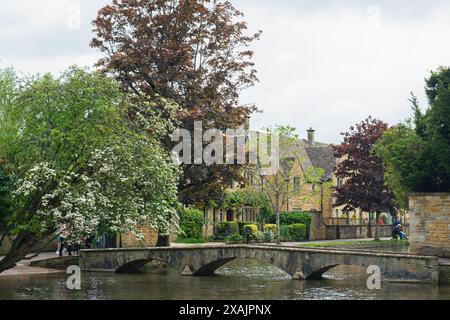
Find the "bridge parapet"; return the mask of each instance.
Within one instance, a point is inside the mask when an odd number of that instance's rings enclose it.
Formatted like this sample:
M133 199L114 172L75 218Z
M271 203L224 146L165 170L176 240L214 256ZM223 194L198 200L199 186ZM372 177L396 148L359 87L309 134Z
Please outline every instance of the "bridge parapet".
M191 275L198 276L213 275L216 270L225 264L236 259L256 259L270 263L288 273L294 279L320 279L325 272L338 265L358 265L367 267L373 265L379 266L384 277L389 280L406 281L424 281L437 282L439 277L438 264L438 258L408 254L384 253L365 251L340 250L307 248L294 248L270 246L220 245L211 245L213 246L158 248L137 248L94 250L81 250L80 255L80 267L86 271L136 272L151 260L163 261L184 275Z

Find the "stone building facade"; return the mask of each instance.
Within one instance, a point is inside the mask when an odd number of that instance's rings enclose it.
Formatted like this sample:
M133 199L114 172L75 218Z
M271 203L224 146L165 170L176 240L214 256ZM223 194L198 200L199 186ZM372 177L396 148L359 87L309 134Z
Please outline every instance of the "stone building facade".
M339 160L334 155L332 145L316 141L314 129L308 129L307 134L307 139L299 139L294 143L280 151L281 170L288 172L290 187L295 191L287 193L280 210L287 212L310 212L312 216L312 222L310 234L310 240L318 240L375 237L375 216L363 211L358 208L350 212L346 212L342 207L334 207L335 201L332 194L332 187L337 187L345 182L338 180L334 174L335 168ZM234 209L219 209L205 208L204 212L205 216L205 228L204 233L206 237L214 235L214 227L217 223L231 221L253 222L258 221L258 208L244 208L241 213ZM388 213L382 213L380 219L380 232L382 237L390 237L392 233L392 216ZM309 171L315 168L320 168L324 170L322 178L316 184L309 183L307 177ZM402 219L403 226L407 226L408 215L406 213ZM256 186L251 182L251 178L247 178L249 185ZM231 190L238 188L234 185Z

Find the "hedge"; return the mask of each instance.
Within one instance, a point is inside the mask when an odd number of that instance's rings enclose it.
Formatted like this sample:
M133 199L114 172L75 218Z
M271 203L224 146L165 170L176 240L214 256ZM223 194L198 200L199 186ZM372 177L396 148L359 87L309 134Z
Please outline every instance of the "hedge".
M225 240L226 237L230 235L239 234L239 227L237 222L221 222L216 225L215 239L220 240Z
M288 232L290 239L290 240L299 241L306 240L306 226L303 224L292 224L287 227Z
M289 231L288 226L284 225L281 225L280 228L280 240L283 241L292 241L291 235L290 235ZM276 237L276 234L275 235Z
M264 227L264 231L270 231L274 234L276 234L276 224L265 224Z
M306 212L280 212L280 225L284 225L303 224L306 228L306 239L308 239L310 230L311 222L312 218L310 213ZM268 221L271 225L276 223L276 217L275 213L271 213L269 217ZM279 231L282 233L282 230Z
M179 234L180 238L191 239L200 239L203 237L204 215L202 211L196 209L186 208L179 213L180 218L179 225L182 232Z
M256 222L244 222L240 221L239 223L238 221L239 233L239 234L244 235L244 227L249 224L253 224L258 225L258 223Z
M243 242L244 240L244 238L240 235L238 233L235 233L231 234L225 237L225 240L228 242Z

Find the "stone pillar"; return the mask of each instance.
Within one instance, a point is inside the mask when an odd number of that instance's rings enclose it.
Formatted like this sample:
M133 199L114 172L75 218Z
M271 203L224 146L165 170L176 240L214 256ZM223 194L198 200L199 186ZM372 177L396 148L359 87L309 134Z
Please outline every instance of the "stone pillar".
M326 240L326 227L323 220L323 216L322 212L312 212L312 218L311 222L309 239L307 239L311 241L320 240Z
M411 251L415 253L427 255L433 255L443 257L450 258L450 193L415 193L409 195L410 221L410 237Z

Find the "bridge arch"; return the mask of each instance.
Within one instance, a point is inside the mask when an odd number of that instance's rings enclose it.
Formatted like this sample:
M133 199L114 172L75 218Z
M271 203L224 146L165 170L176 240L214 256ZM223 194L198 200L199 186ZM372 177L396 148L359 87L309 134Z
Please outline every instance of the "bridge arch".
M231 257L233 258L226 258L217 260L209 263L201 267L197 270L193 272L194 277L195 276L207 276L214 275L216 270L228 263L237 259L239 259L235 257Z
M304 278L306 278L306 280L319 280L323 278L323 274L332 269L338 266L341 266L338 264L336 265L332 265L325 267L319 269L312 272Z
M118 267L115 271L117 273L139 273L144 267L144 266L153 261L156 261L167 264L170 268L179 271L178 266L174 266L169 263L168 261L160 259L154 258L150 258L148 259L143 259L133 260L122 265Z
M437 257L430 257L407 254L384 253L342 250L293 248L269 246L249 246L239 245L235 246L213 245L209 246L160 248L141 248L119 249L87 250L80 251L80 268L85 271L99 271L136 272L148 262L154 260L163 261L169 266L179 271L185 275L211 275L216 270L225 264L236 259L255 259L267 262L284 271L294 279L312 279L321 278L325 272L339 265L355 265L364 266L377 265L384 276L389 279L425 281L438 281L439 277Z

